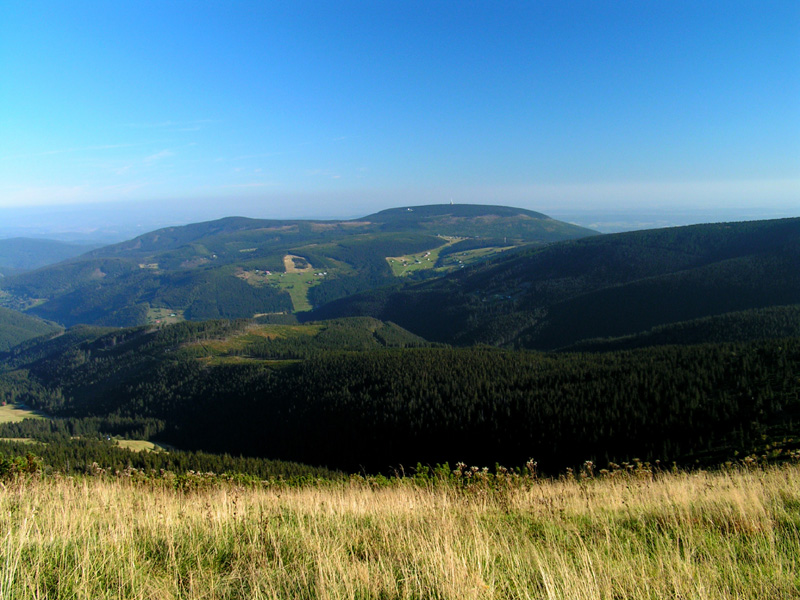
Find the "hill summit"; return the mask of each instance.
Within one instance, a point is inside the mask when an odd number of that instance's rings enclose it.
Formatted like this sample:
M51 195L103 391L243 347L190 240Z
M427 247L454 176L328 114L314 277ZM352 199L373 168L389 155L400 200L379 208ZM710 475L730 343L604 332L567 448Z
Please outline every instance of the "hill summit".
M544 214L523 209L503 206L459 204L440 204L388 209L365 217L359 221L379 224L382 231L394 231L414 228L440 235L485 238L502 238L519 242L530 241L551 242L593 235L594 231L556 220Z

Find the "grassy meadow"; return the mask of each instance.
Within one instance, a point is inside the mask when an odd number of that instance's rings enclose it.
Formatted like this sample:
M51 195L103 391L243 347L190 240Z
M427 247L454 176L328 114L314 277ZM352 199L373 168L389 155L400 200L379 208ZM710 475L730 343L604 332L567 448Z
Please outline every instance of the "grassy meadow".
M150 452L169 451L168 447L163 444L159 444L146 440L140 440L118 439L115 443L120 447L129 449L135 452L145 451Z
M272 285L290 294L294 312L311 310L312 307L308 300L308 292L309 288L319 284L322 279L309 265L309 268L301 269L294 268L284 273L261 271L248 271L242 270L236 275L251 285L257 287Z
M158 308L151 308L148 310L146 319L148 324L158 324L167 325L177 323L184 320L184 311L180 309Z
M363 479L292 487L276 484L254 487L218 483L178 489L165 478L147 479L128 474L77 478L22 476L6 481L0 491L0 598L311 598L506 599L531 598L575 600L640 598L767 599L800 598L800 465L736 468L725 471L666 474L623 472L599 478L566 477L559 480L497 478L483 486L479 476L468 483Z
M22 420L31 418L36 419L47 418L38 412L15 404L7 403L0 406L0 423L13 422L21 422Z

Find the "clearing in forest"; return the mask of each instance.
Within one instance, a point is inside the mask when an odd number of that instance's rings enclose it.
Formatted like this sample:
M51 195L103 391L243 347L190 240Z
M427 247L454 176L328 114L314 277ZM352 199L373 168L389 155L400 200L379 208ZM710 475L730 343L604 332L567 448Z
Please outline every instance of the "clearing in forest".
M167 452L170 447L145 440L135 440L119 439L115 441L119 447L126 448L136 452L146 451L149 452Z
M414 272L422 270L432 269L438 260L440 251L465 238L439 236L444 240L444 244L436 248L418 253L410 254L402 256L386 257L393 274L398 277L407 276Z
M284 256L283 260L286 273L303 273L312 271L313 267L304 257L288 254Z
M30 409L22 405L8 403L0 406L0 423L15 422L19 422L26 418L43 419L47 417L41 413Z
M493 255L514 247L515 246L494 247L496 246L466 250L444 256L440 262L440 253L445 249L466 238L440 236L447 242L441 246L428 251L396 257L385 257L395 277L402 277L410 275L418 271L433 269L442 273L454 270L475 262L488 258Z
M151 325L156 324L164 325L177 323L185 320L184 315L184 311L181 309L159 308L149 308L147 315L147 323Z

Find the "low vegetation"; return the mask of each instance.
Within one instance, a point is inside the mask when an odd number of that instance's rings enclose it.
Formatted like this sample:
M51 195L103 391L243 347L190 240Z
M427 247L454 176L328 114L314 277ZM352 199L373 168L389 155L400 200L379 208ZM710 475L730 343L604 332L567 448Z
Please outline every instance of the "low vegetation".
M0 402L0 423L9 423L20 422L26 419L40 419L45 417L37 412L26 408L20 405L10 404L6 402Z
M256 487L198 473L180 480L166 476L150 478L134 470L77 477L29 475L30 463L18 460L17 473L0 488L0 565L0 598L56 598L369 598L506 599L510 598L595 599L686 598L762 600L797 598L800 587L800 468L795 463L772 467L732 467L718 472L662 473L644 469L620 470L597 477L591 470L553 480L507 474L492 478L459 465L455 475L380 480L363 478L290 486L276 482Z

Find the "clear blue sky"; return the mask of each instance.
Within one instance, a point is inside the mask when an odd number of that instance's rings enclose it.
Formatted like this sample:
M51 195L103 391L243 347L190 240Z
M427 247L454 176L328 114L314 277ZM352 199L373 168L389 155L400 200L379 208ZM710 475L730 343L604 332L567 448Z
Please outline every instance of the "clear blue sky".
M264 217L355 216L396 205L454 201L508 204L551 213L650 207L780 208L800 215L800 1L704 2L696 0L469 2L369 2L29 1L5 0L0 5L0 207L113 202L157 203L202 218L235 214Z

